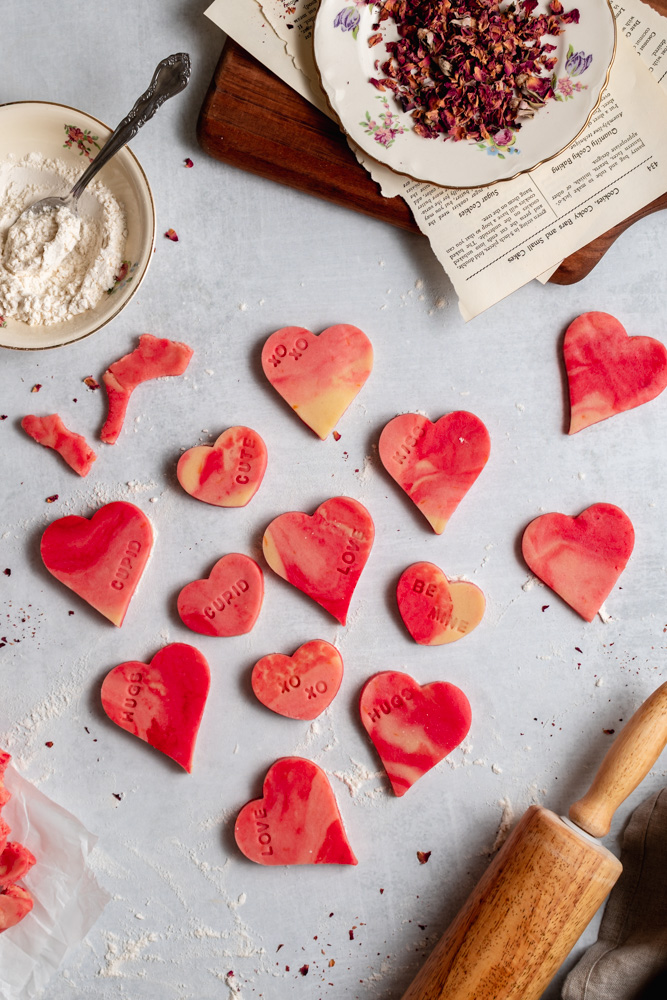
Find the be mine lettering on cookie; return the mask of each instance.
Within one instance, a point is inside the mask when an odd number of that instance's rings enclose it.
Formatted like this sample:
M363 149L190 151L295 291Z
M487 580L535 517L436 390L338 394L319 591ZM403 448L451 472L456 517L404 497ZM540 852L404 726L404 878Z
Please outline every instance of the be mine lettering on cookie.
M449 581L440 568L430 562L421 562L409 566L400 577L397 587L397 604L403 621L415 642L424 645L441 645L458 640L476 628L483 616L485 608L484 593L475 585L466 581Z

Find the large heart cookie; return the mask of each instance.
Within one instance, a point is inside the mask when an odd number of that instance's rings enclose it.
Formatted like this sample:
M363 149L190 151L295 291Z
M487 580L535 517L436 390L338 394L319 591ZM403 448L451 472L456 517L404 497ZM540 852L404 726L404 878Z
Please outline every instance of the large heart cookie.
M52 523L42 535L41 554L46 568L53 576L87 602L117 626L122 625L130 601L136 589L151 551L153 536L151 525L146 515L137 506L118 500L101 507L90 520L79 516L67 516Z
M353 593L372 546L374 538L374 525L369 513L359 502L346 497L335 497L321 504L312 516L299 512L288 512L274 519L266 529L263 540L264 555L270 567L280 576L312 598L344 625Z
M568 328L565 335L563 349L569 385L571 412L570 434L616 414L641 405L659 395L667 386L667 350L661 342L646 336L629 336L620 322L608 313L592 312L579 316Z
M408 495L429 522L436 533L441 534L458 505L484 468L490 454L490 441L487 429L478 417L465 411L456 411L441 417L435 424L418 413L404 414L390 420L381 433L379 444L379 456L386 470Z
M471 722L471 709L466 695L453 684L438 681L421 686L411 677L404 673L390 671L376 674L365 684L360 697L361 720L383 763L395 794L400 797L421 777L458 746L468 733Z
M235 826L235 839L242 853L251 860L264 865L332 864L356 865L357 861L350 847L332 789L324 771L311 761L297 757L287 757L277 760L266 774L263 787L263 797L249 802L240 811Z
M475 584L464 581L449 581L441 569L430 562L420 562L409 566L400 577L397 587L397 603L403 621L413 639L420 644L433 646L454 642L475 629L484 615L485 601L483 592Z
M323 640L313 640L302 645L292 656L276 653L264 656L255 665L252 672L252 685L254 693L260 702L278 714L294 719L311 720L319 716L329 705L339 690L343 674L343 663L339 652L334 646Z
M207 661L195 647L181 643L173 643L162 648L148 664L137 661L128 661L113 668L103 681L101 692L102 705L108 717L121 728L135 735L174 760L191 773L194 748L210 685L210 673Z
M177 477L184 490L195 498L210 504L223 507L244 507L258 491L265 472L267 461L267 451L262 438L252 429L242 426L235 426L224 431L211 446L204 445L191 448L182 455L177 465Z
M178 612L185 625L195 632L206 635L223 637L245 634L253 628L262 605L264 590L262 570L255 561L243 554L233 553L224 556L216 563L209 577L189 583L180 591L177 602Z
M267 379L304 422L323 440L327 437L366 381L372 369L373 355L371 343L363 332L354 326L341 324L326 329L318 336L301 327L288 327L278 330L269 337L262 350L262 366Z
M592 505L575 518L559 513L545 514L532 521L525 530L522 541L523 556L530 569L587 621L591 621L606 599L627 563L634 547L634 529L631 521L621 509L611 504L600 503Z

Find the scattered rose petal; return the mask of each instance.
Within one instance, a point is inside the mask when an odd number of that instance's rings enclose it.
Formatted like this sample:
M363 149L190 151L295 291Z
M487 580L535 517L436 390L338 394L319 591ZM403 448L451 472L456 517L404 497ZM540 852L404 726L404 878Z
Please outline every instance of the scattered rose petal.
M8 417L8 415L4 414L5 415L0 415L0 420L6 420Z
M423 865L427 863L430 857L432 852L430 851L427 852L417 851L417 857L420 864Z
M54 744L53 741L49 741L45 742L45 747L49 748L53 747Z
M34 385L33 386L31 390L32 394L40 391L43 385L38 383Z
M96 390L100 388L100 384L91 376L88 376L83 379L83 382L92 390Z
M603 733L606 735L612 735L615 733L615 729L603 729Z
M7 577L11 576L11 569L9 568L5 568L4 571L4 575L9 576Z
M59 499L59 495L57 493L46 498L46 502L48 503L52 503Z
M341 439L341 435L338 431L334 430L333 432L333 436L335 441L339 441Z
M299 970L299 971L302 976L306 976L307 975L309 970L309 966L308 964L304 964Z
M192 159L188 157L184 160L184 164L186 168L192 168L194 164L193 163Z
M173 228L169 228L164 234L165 237L174 242L178 242L179 240L178 236Z

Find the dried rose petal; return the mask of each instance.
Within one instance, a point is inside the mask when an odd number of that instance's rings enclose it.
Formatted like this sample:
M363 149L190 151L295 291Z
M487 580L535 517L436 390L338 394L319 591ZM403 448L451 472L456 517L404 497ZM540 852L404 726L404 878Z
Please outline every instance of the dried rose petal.
M188 157L184 160L184 164L186 168L192 168L194 164L193 163L192 159Z
M335 441L339 441L341 439L341 435L338 431L334 430L333 432L333 436Z
M92 390L96 390L100 388L100 384L91 376L83 378L83 382Z
M173 228L169 228L164 234L165 237L174 242L178 242L179 240L178 236Z
M417 857L420 865L426 864L430 857L432 852L430 851L427 852L417 851Z
M538 0L518 0L501 8L501 0L382 0L378 23L392 19L398 28L399 39L384 44L389 58L374 65L380 75L370 81L380 92L391 91L404 112L411 112L414 132L425 138L488 141L520 129L522 121L531 118L554 94L555 47L544 36L560 36L566 23L578 23L579 11L564 12L562 0L550 0L550 13L533 14ZM369 45L376 45L376 34L369 37ZM376 0L363 0L368 5Z
M43 385L38 383L34 385L33 386L31 390L32 394L40 391Z
M46 498L46 502L48 503L52 503L59 499L59 495L57 493Z

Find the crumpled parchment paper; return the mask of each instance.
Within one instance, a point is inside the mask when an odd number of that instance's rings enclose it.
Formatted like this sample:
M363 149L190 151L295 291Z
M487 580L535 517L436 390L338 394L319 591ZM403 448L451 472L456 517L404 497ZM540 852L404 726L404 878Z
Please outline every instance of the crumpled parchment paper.
M0 935L0 997L4 1000L30 1000L41 993L70 950L80 943L94 923L111 897L98 883L87 867L87 859L97 840L72 814L50 799L24 778L10 764L5 775L5 784L12 796L3 809L3 817L11 827L9 840L23 843L35 856L36 864L21 882L33 894L34 909L17 925Z

